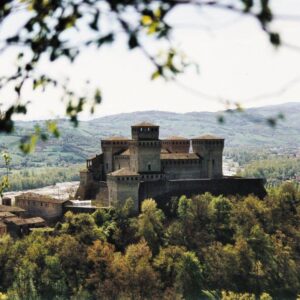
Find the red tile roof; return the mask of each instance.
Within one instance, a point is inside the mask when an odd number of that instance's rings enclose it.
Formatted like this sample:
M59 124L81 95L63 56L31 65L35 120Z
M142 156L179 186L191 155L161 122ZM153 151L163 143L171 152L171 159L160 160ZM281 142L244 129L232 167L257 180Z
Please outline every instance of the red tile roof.
M27 192L28 193L24 193L15 197L16 200L27 201L36 201L41 202L58 204L62 204L68 200L61 200L54 198L50 196L38 194L37 193Z

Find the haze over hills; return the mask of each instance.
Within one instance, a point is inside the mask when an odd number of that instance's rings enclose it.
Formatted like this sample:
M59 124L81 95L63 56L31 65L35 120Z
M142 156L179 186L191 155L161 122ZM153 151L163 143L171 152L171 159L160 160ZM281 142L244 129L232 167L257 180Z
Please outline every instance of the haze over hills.
M16 121L16 131L10 135L1 135L0 144L0 150L6 149L13 155L13 164L16 166L20 165L25 166L62 165L66 163L73 163L84 162L86 158L100 152L100 139L113 135L130 136L130 126L141 121L149 121L160 125L160 138L174 135L184 136L188 138L198 136L208 132L226 138L226 148L236 147L293 148L300 147L300 103L287 103L285 104L253 108L241 113L207 112L193 112L181 114L172 112L150 111L127 113L108 116L81 122L78 128L74 129L71 123L65 120L59 120L58 124L61 132L61 139L52 138L46 143L40 142L34 154L24 157L18 149L19 142L22 136L30 134L34 126L39 121ZM268 126L266 120L277 116L280 112L285 116L284 120L280 120L275 128ZM224 116L226 122L222 123L218 122L219 116Z

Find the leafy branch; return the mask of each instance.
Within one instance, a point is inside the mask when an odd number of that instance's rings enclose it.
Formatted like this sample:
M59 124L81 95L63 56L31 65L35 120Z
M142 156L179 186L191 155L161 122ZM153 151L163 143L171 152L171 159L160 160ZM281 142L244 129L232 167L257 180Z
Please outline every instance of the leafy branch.
M168 21L168 17L175 8L185 5L193 6L197 9L207 7L214 9L221 9L235 13L250 16L258 21L262 29L268 36L270 43L277 47L281 45L280 35L272 30L271 24L274 19L269 0L234 0L228 2L218 1L186 0L158 0L154 1L142 0L130 0L126 1L116 0L111 1L107 0L49 0L45 1L35 0L5 0L0 2L0 25L21 13L27 16L23 26L0 42L0 53L14 49L18 49L19 53L16 58L17 66L14 73L0 78L0 90L4 88L12 88L15 94L15 102L9 107L0 113L0 133L11 133L14 129L13 116L17 114L26 114L28 102L24 97L24 86L29 82L34 90L46 91L48 87L53 87L61 91L61 99L66 105L65 114L74 125L78 126L78 115L87 108L92 114L102 99L100 88L89 89L90 93L84 95L76 92L67 85L46 74L40 74L38 71L41 60L45 59L52 63L64 57L72 64L84 48L95 47L99 49L114 42L120 33L127 37L127 45L130 50L139 49L152 64L154 69L150 77L154 79L161 78L168 80L176 80L177 76L185 72L186 68L194 64L172 44L172 26ZM21 148L26 153L32 150L39 139L44 140L45 136L36 129L31 137L27 137ZM167 45L166 50L158 54L148 49L149 42L160 48L162 44ZM89 32L88 37L76 40L71 36L74 31L79 37L81 32ZM59 137L59 131L56 127L54 136ZM31 146L27 146L29 142Z

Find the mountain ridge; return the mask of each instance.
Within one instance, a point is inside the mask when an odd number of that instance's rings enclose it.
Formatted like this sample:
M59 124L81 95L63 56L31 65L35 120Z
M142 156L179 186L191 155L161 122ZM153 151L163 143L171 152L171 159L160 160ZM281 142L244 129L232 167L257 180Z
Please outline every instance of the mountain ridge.
M61 119L57 121L61 134L61 139L50 138L46 143L39 142L35 153L28 156L23 156L18 149L19 142L22 137L32 133L34 124L43 124L43 121L16 121L16 131L9 135L0 135L0 151L5 149L11 152L16 165L27 166L61 165L84 162L85 158L100 152L100 139L113 135L120 135L130 137L130 126L141 121L148 121L160 125L160 137L163 138L174 135L184 136L189 138L203 134L209 133L224 137L226 142L225 149L236 148L300 148L300 103L292 102L279 105L266 106L258 108L252 108L240 113L234 112L229 113L223 112L198 112L180 113L156 111L147 111L117 114L80 122L78 128L74 129L69 120ZM274 129L267 125L267 118L276 117L280 113L284 113L285 120L280 120ZM221 115L225 118L225 122L221 123L217 120Z

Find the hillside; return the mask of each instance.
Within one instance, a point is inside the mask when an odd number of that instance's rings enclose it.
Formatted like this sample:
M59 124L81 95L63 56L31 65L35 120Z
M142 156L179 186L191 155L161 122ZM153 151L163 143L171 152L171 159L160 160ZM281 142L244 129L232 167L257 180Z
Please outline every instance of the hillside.
M22 136L30 134L34 125L38 121L17 122L15 132L10 135L1 135L0 150L8 149L13 157L13 166L16 168L33 166L34 167L56 165L66 165L83 162L85 158L91 156L100 151L100 139L112 135L119 135L130 136L130 125L145 120L161 125L161 139L170 135L179 135L191 137L206 133L210 133L222 136L226 139L226 149L237 148L286 148L293 148L300 147L300 127L299 123L300 111L300 103L289 103L285 104L250 109L243 113L227 113L193 112L182 114L169 112L153 111L137 112L113 115L82 122L76 130L68 121L60 120L58 122L62 135L60 139L51 139L46 143L39 143L35 154L24 157L17 148ZM269 127L265 122L267 118L276 116L280 112L286 117L274 128ZM217 120L220 115L225 116L225 122L221 124Z

